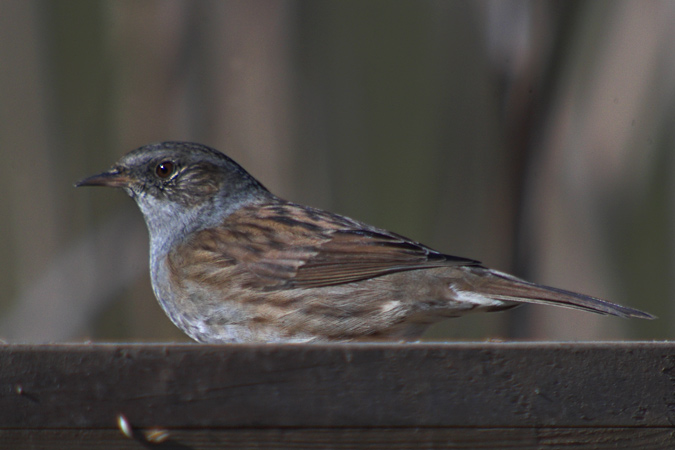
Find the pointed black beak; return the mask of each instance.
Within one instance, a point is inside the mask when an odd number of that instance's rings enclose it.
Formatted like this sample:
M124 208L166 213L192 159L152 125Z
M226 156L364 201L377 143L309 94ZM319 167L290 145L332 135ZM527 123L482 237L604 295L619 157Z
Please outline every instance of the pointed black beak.
M75 183L75 187L90 186L102 186L120 188L128 187L131 183L133 179L119 169L112 169L112 170L88 177Z

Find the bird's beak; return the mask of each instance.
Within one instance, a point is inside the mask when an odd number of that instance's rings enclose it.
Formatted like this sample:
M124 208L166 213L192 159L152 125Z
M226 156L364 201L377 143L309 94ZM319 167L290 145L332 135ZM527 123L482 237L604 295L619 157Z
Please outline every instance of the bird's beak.
M109 171L94 175L79 181L75 185L76 187L87 186L102 186L118 188L124 188L129 186L133 181L131 177L123 172L119 169L116 168Z

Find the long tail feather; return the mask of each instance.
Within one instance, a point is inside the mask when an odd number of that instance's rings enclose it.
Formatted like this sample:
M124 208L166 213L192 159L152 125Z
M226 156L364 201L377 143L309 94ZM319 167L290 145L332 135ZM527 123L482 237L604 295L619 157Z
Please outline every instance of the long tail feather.
M498 271L487 269L489 279L475 287L478 293L492 299L506 301L526 303L556 305L557 306L628 318L656 319L656 317L648 313L635 309L623 306L593 297L557 288L532 283Z

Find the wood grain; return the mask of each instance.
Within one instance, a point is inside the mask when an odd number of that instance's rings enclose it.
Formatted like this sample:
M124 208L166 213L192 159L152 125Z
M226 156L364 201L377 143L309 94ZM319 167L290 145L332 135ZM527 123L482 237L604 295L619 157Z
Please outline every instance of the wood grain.
M146 444L143 432L153 428L168 429L169 438L157 446L171 448L418 448L423 442L430 448L594 448L639 448L675 448L675 344L669 343L469 343L459 344L245 345L36 345L0 345L0 445L4 448L60 448L58 442L68 442L68 448L78 448L73 442L86 442L89 449L99 445L133 449ZM118 429L117 418L121 413L133 428L135 439L126 439Z

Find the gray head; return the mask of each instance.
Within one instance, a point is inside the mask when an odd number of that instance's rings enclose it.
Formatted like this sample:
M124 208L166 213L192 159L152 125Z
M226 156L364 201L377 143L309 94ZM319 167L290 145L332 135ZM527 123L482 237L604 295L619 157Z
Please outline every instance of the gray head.
M143 146L130 152L119 160L110 170L78 182L75 186L103 186L123 188L137 203L143 214L153 241L159 239L164 244L197 229L215 225L241 206L272 195L259 182L234 161L216 150L200 144L185 142L165 142Z

